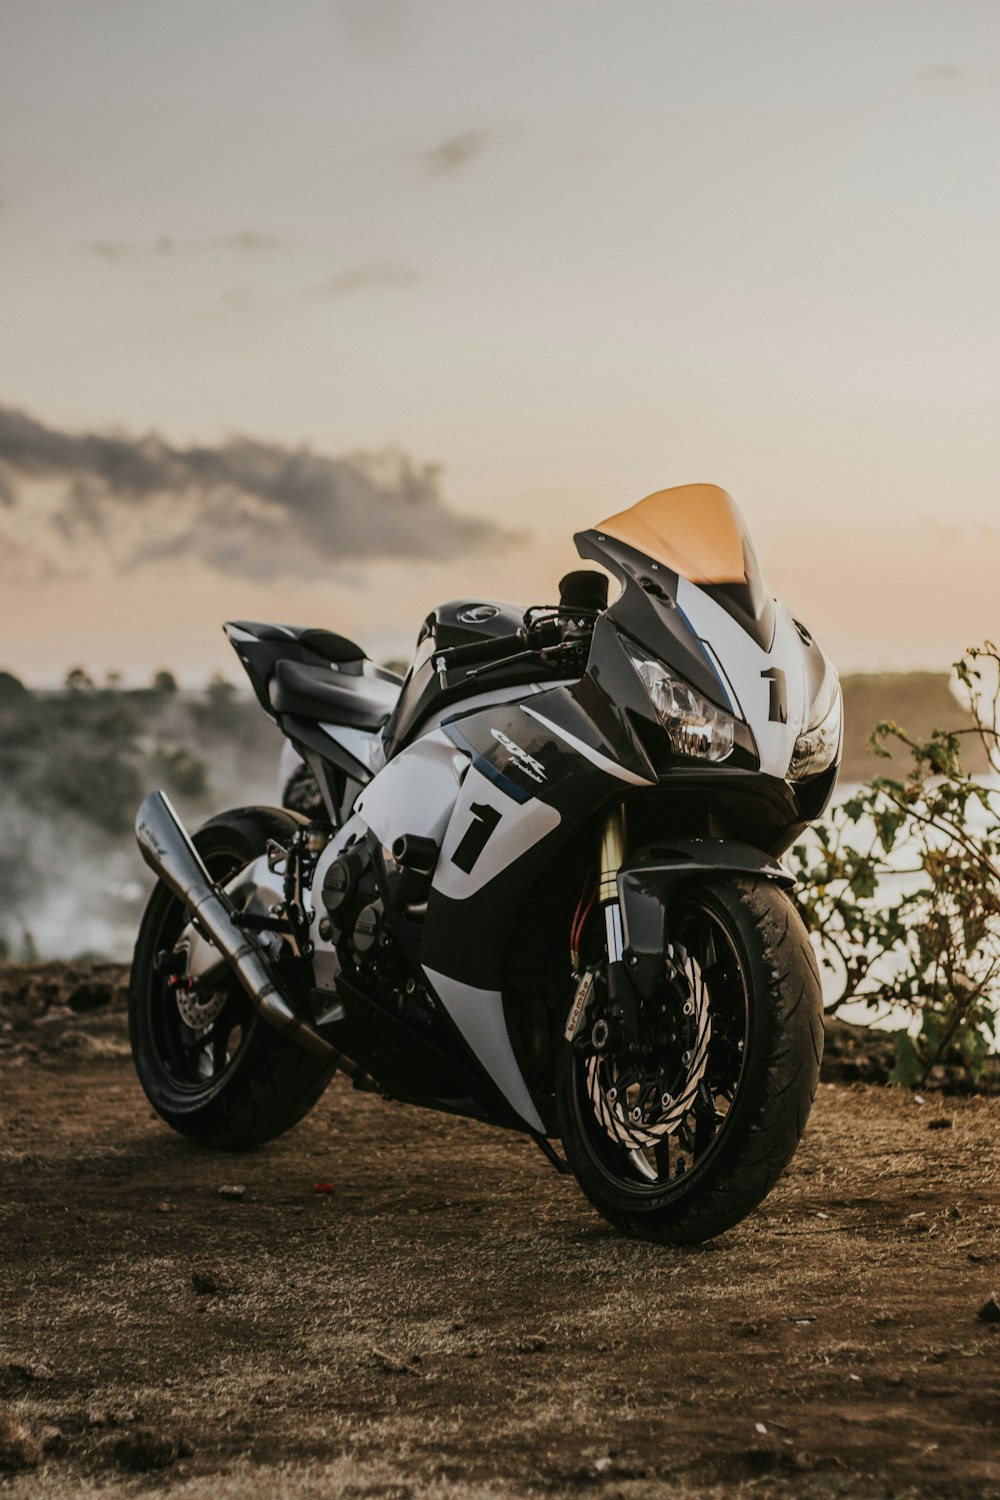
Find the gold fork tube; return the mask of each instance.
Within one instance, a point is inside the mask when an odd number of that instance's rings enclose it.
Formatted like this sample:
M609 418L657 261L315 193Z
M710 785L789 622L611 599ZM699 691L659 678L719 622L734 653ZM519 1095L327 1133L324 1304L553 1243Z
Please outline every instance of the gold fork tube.
M603 904L618 900L617 874L625 859L625 819L624 806L620 804L608 813L602 837L598 894L598 903Z

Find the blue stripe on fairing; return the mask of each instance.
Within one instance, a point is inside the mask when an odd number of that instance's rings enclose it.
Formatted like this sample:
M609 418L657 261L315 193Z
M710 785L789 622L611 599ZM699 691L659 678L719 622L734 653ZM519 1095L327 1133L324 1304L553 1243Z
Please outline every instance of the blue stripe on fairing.
M697 631L690 620L678 603L675 611L689 630L716 680L718 681L730 713L739 718L733 704L725 682L722 678L711 656L706 649Z
M475 768L515 801L522 804L531 799L534 794L519 786L496 767L471 745L458 728L456 722L452 719L444 720L441 726L450 739L461 749L470 754Z

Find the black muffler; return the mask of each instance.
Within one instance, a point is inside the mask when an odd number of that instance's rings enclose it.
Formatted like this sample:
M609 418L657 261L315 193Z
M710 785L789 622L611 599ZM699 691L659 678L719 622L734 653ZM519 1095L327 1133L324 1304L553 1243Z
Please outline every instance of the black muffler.
M201 858L164 792L154 791L145 798L138 811L135 828L139 849L146 863L191 911L194 919L230 965L258 1011L269 1024L287 1034L319 1056L335 1059L337 1052L306 1020L294 1013L275 982L263 950L236 925L229 901L213 882Z

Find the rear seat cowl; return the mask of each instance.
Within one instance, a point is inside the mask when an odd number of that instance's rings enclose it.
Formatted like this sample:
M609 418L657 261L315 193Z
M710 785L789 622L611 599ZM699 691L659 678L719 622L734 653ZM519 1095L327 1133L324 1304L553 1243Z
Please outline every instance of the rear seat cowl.
M241 620L229 622L232 627L260 640L280 642L293 641L325 662L360 662L367 657L362 647L348 638L322 628Z
M275 712L366 729L377 729L385 722L399 696L399 684L380 677L343 673L331 668L283 660L277 663L269 687L269 700Z
M347 638L323 629L308 629L298 639L300 644L324 660L330 662L358 662L366 659L366 654L361 647Z

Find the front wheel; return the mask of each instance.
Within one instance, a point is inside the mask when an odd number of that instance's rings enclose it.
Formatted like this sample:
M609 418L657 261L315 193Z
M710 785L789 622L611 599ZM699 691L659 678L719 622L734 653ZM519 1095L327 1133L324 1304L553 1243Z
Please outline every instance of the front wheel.
M557 1070L557 1109L565 1153L584 1193L607 1220L637 1237L679 1244L697 1243L719 1234L748 1215L768 1193L798 1146L817 1086L822 1049L822 997L818 970L803 924L787 896L769 881L737 877L700 882L676 893L668 927L676 968L660 993L642 1004L638 1055L602 1021L599 997L575 1043L562 1043Z

